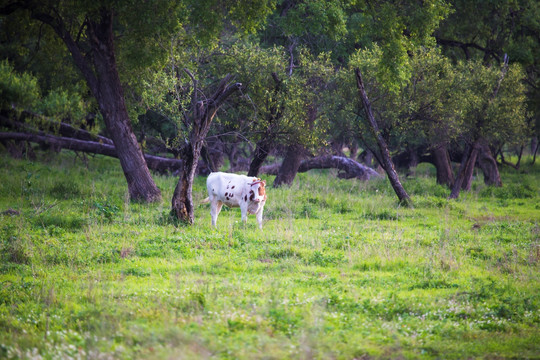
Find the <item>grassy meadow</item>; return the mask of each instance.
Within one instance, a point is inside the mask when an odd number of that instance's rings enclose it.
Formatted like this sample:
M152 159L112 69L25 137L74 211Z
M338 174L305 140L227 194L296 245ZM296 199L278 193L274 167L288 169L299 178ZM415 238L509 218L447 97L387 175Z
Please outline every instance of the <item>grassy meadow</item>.
M486 188L479 173L470 193L462 193L458 201L446 201L449 190L435 184L433 167L423 164L403 184L415 202L412 208L399 207L387 179L368 182L338 179L331 170L299 174L291 188L277 189L269 187L262 232L251 215L246 226L240 222L240 209L224 209L219 216L217 230L210 227L209 204L197 205L195 226L182 226L169 217L170 200L177 178L155 175L164 202L150 205L128 203L126 183L117 160L98 156L85 160L70 152L56 155L39 153L36 161L12 159L4 152L0 156L0 359L393 359L540 358L540 167L523 166L521 170L503 169L503 188ZM205 178L198 177L193 191L197 204L205 197ZM263 176L271 184L274 178Z

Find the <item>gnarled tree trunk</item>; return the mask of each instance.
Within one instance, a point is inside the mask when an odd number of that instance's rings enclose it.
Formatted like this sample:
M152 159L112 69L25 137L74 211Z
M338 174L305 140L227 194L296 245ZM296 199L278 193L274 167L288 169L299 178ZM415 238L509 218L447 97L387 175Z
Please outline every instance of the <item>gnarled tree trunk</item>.
M301 162L304 156L305 150L303 146L298 144L288 146L287 151L277 175L274 181L273 186L278 187L285 184L290 186L292 184L297 173Z
M454 176L449 155L448 150L446 144L443 144L432 149L432 156L434 164L436 168L436 178L437 184L448 186L446 187L452 188L454 181Z
M461 190L469 190L472 182L472 176L478 153L478 143L474 142L473 144L467 146L463 154L462 160L458 172L457 176L452 188L451 194L449 195L449 199L457 199Z
M254 153L253 158L249 166L248 176L257 176L260 171L262 165L268 156L270 151L273 149L273 144L269 141L266 138L256 143L256 148Z
M489 147L486 141L479 141L479 151L477 160L478 164L482 171L484 175L484 183L487 185L501 187L502 183L496 160L495 160Z
M172 210L177 218L182 220L190 224L194 223L194 206L192 198L192 188L198 161L202 146L201 142L197 143L195 148L189 144L182 153L182 157L184 161L184 165L181 171L179 180L175 188L172 199Z

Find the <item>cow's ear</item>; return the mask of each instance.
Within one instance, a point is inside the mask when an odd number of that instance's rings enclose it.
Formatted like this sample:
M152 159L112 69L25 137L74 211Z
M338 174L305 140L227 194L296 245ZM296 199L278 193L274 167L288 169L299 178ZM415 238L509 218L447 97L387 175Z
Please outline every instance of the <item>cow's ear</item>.
M266 180L262 180L263 187L264 186L266 185Z

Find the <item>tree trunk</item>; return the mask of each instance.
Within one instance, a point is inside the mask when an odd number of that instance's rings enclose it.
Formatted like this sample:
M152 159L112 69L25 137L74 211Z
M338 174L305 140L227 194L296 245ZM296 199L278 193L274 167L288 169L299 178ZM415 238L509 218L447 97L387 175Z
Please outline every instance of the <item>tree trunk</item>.
M255 151L251 162L249 166L248 176L257 176L259 172L262 165L266 159L269 153L273 147L270 142L265 139L257 142Z
M355 70L358 90L362 101L364 105L364 109L372 132L376 139L381 155L385 170L392 186L401 204L408 205L411 201L409 196L402 185L392 162L386 142L382 136L372 112L370 103L365 90L360 70L357 67Z
M293 182L305 152L304 147L298 144L288 146L287 152L283 160L282 164L276 177L273 184L274 187L278 187L284 184L290 186Z
M475 163L477 158L478 150L478 145L476 142L471 145L467 145L466 149L465 149L457 176L452 188L451 194L449 195L449 199L458 199L461 189L468 190L470 189L471 182Z
M488 145L484 140L479 143L478 164L482 171L484 175L484 183L487 185L499 187L502 186L500 175L497 165L497 163L493 156L491 151Z
M358 155L358 145L354 142L350 144L349 148L350 152L350 156L348 156L352 159L356 159Z
M200 146L195 148L195 149L190 146L183 154L184 165L181 172L179 180L175 188L172 199L172 208L171 210L177 218L189 224L194 224L194 206L192 198L192 189L199 156L201 150Z
M531 151L533 155L532 165L533 163L533 166L536 161L536 154L540 148L540 141L538 141L538 137L535 136L531 142Z
M117 68L115 55L113 25L113 10L102 7L100 11L99 22L88 18L85 27L91 50L91 56L85 56L80 46L72 37L63 19L57 14L41 13L37 11L32 13L32 17L51 26L66 45L71 54L75 64L84 76L91 92L96 99L108 131L114 143L128 185L129 195L132 200L140 200L148 202L159 201L162 197L150 174L141 149L133 132L124 101L124 96Z
M372 152L368 149L361 151L360 155L358 155L358 161L370 167L373 167L374 160L374 156Z
M94 32L95 36L92 42L94 64L98 81L97 90L94 94L98 102L100 111L113 141L127 182L131 199L151 202L161 200L161 194L154 182L149 171L141 149L133 132L125 104L123 91L117 69L114 51L112 23L112 14L107 13L102 16L102 23L95 27Z
M363 165L347 157L331 156L321 156L302 161L297 172L305 172L314 169L320 169L335 168L339 169L338 177L346 179L355 178L362 180L369 180L373 178L379 178L382 176L373 169Z
M454 176L448 151L446 144L437 147L432 150L433 160L436 170L437 184L445 185L449 188L452 188L454 181Z
M461 189L466 191L470 191L472 184L474 170L478 157L479 152L479 148L477 144L476 146L473 146L472 152L471 152L465 168L465 172L464 177L462 184Z

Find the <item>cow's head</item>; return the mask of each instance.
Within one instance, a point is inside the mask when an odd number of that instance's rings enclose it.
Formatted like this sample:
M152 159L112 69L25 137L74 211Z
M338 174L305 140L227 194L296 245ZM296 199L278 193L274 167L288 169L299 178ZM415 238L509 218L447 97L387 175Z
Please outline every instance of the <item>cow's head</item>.
M259 178L252 182L247 184L250 186L249 197L249 201L260 202L266 200L267 198L265 190L266 181Z

